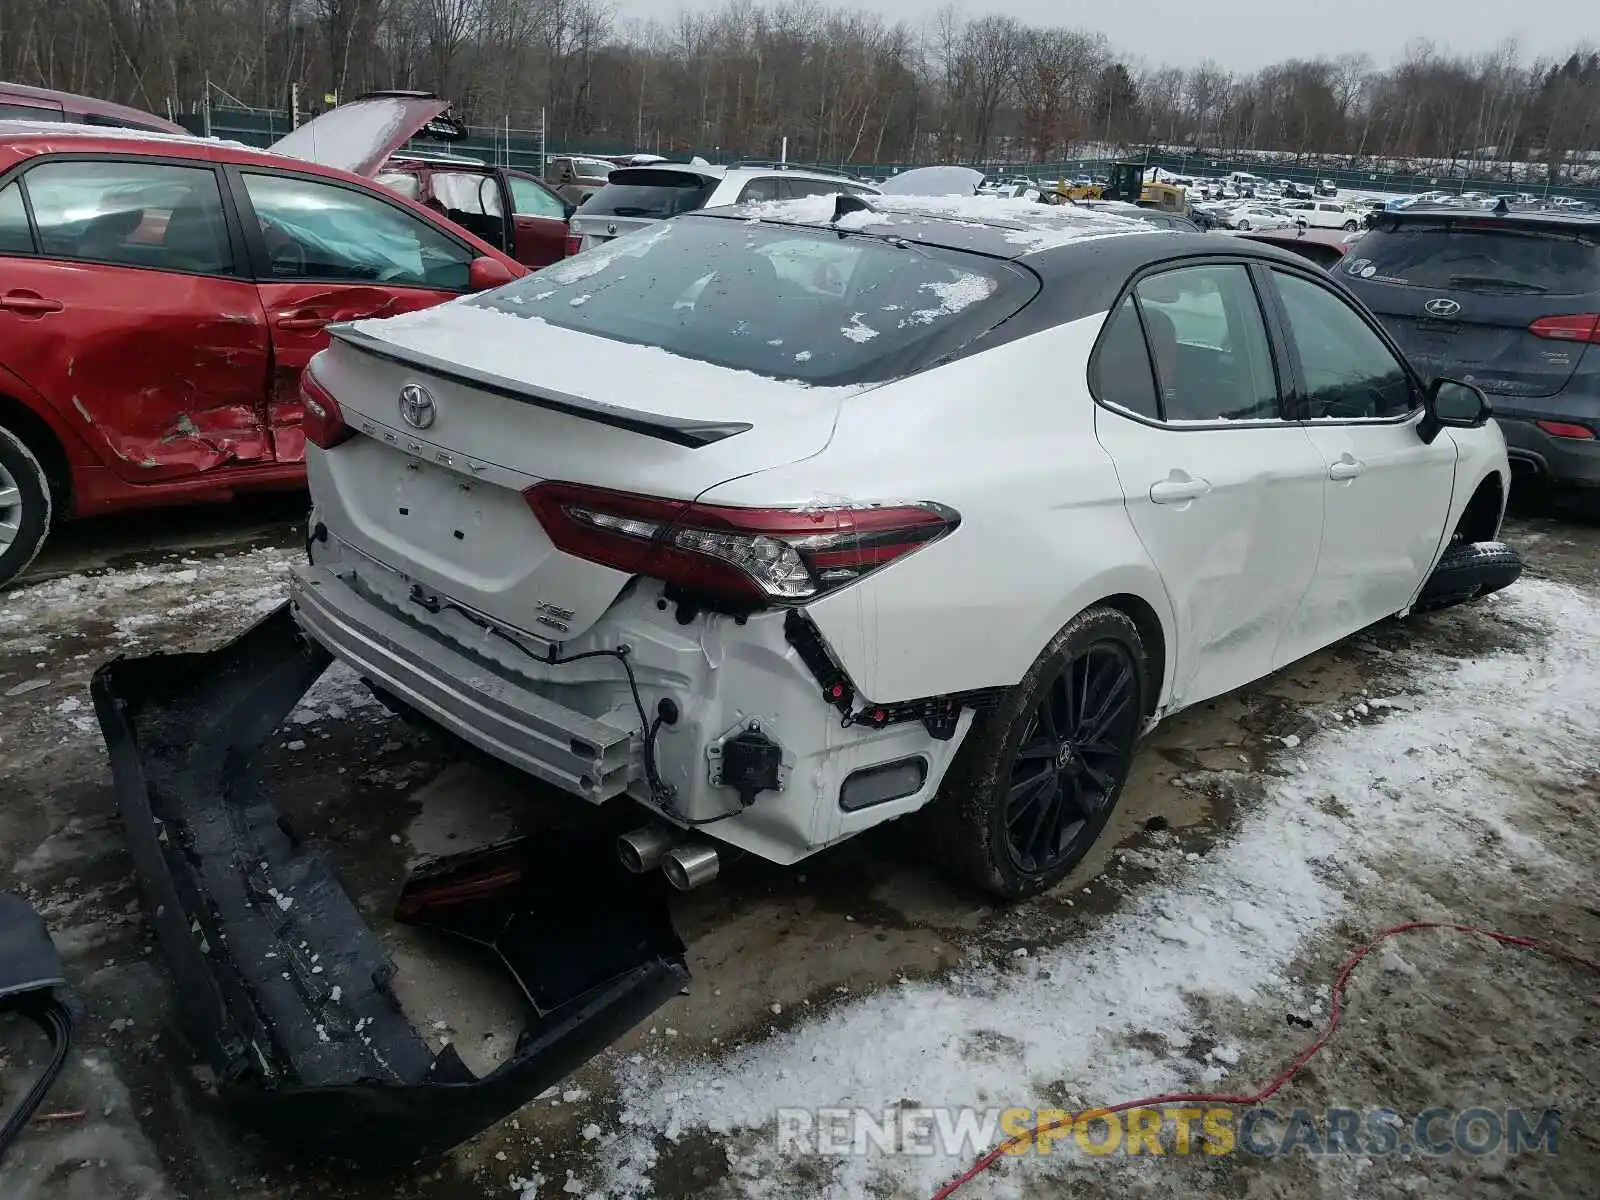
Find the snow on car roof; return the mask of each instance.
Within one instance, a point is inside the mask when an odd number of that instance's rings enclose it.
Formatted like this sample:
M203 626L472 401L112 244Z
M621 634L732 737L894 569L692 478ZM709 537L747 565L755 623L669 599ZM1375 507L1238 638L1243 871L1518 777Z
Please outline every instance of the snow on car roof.
M89 138L211 145L250 150L257 149L240 142L230 140L123 127L94 126L63 122L8 120L0 120L0 137Z
M950 222L961 226L994 229L1003 243L1016 248L1017 254L1030 254L1093 238L1150 232L1148 224L1111 213L1070 206L1051 206L1028 200L987 196L878 196L869 198L870 208L845 214L836 225L840 229L890 234L898 226L920 226L932 221ZM731 210L750 219L793 224L831 224L837 197L822 195L790 200L770 201L738 206Z

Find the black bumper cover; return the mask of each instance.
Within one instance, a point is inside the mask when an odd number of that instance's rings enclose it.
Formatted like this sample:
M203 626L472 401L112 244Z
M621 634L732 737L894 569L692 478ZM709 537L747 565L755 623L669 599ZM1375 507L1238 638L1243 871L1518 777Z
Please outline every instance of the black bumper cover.
M437 1155L512 1112L587 1061L685 986L689 977L659 879L627 874L607 844L549 834L434 861L416 871L401 890L395 918L464 939L509 968L527 1002L527 1021L511 1057L487 1076L475 1077L449 1045L435 1055L408 1022L390 986L396 968L321 855L297 839L248 768L250 759L330 662L327 654L301 637L286 604L218 651L116 660L95 673L91 691L111 760L116 799L191 1043L216 1074L220 1094L257 1133L289 1139L313 1153L354 1160L408 1162Z

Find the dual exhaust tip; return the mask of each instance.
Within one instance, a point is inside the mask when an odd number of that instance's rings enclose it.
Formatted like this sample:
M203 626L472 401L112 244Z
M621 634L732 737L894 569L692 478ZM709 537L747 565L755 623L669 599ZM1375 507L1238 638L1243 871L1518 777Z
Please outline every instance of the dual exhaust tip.
M714 846L701 842L679 843L679 831L660 825L648 825L619 836L617 844L618 857L626 869L635 874L641 874L659 868L674 889L686 892L710 882L718 876L720 865L719 853Z

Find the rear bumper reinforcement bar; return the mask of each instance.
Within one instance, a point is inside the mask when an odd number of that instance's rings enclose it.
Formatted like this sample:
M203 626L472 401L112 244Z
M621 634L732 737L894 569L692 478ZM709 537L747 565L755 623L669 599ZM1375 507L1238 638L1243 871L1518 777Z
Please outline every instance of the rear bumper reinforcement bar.
M177 1003L189 1038L218 1078L220 1094L259 1132L291 1139L314 1152L351 1159L412 1161L438 1154L508 1114L578 1067L684 987L689 976L658 879L626 873L607 844L550 833L435 861L416 871L401 890L395 919L463 939L510 970L527 1002L526 1024L510 1059L476 1078L450 1045L434 1054L406 1018L391 986L395 965L319 852L297 838L249 769L250 759L331 661L325 651L303 638L286 604L218 651L115 660L94 675L91 693L111 758L115 794L160 946L175 978Z
M465 741L573 795L598 803L623 793L642 762L637 731L620 729L541 697L528 687L521 687L457 649L388 614L356 593L341 577L325 567L300 566L291 575L291 603L301 627L362 675Z

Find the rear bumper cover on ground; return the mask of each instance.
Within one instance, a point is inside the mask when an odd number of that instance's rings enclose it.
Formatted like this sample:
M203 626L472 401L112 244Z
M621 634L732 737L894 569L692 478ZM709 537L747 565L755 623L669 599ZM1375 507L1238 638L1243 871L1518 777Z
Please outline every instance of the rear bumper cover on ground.
M188 1036L216 1075L221 1095L246 1116L252 1129L338 1158L412 1160L436 1155L506 1115L576 1068L684 987L689 976L656 879L627 875L609 847L550 835L438 861L415 873L401 894L396 918L463 938L510 968L528 1002L527 1024L511 1058L483 1078L474 1077L449 1045L434 1054L407 1020L390 985L396 970L382 942L364 922L323 856L296 838L248 768L251 757L331 660L300 634L286 604L219 651L116 660L96 672L91 691L111 758L115 795Z

